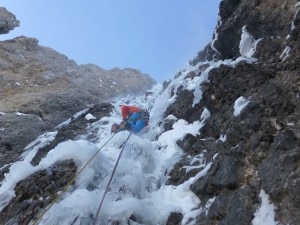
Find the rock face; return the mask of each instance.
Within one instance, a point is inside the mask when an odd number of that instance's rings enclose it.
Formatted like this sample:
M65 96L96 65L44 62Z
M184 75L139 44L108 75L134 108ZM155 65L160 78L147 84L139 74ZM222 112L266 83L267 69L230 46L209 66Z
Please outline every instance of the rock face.
M189 165L191 156L203 154L206 162L212 164L206 175L200 178L192 184L190 188L200 199L203 208L210 201L210 208L197 217L197 224L234 224L247 225L251 224L255 212L258 208L261 200L259 196L262 189L269 195L271 201L275 206L275 220L281 224L300 225L300 203L299 199L300 181L300 61L299 43L300 23L299 1L293 0L268 0L264 1L256 0L222 0L220 6L220 18L213 41L189 63L197 67L199 62L207 60L233 60L243 54L240 44L243 33L246 29L253 43L258 40L254 56L258 60L254 63L241 62L234 67L223 65L210 71L208 77L209 81L201 85L203 96L200 102L193 106L193 92L178 88L176 102L167 109L166 116L170 114L191 122L198 120L204 108L208 109L211 114L199 136L188 135L177 144L182 147L186 154L170 173L169 183L176 186L197 173L202 169L196 169L186 173L183 166ZM247 97L251 101L239 116L233 116L233 103L241 96ZM187 74L186 79L197 76L197 74ZM226 135L226 140L222 142L219 138ZM168 123L165 130L171 127Z
M72 60L48 47L39 46L37 38L19 37L12 40L4 41L0 42L0 153L0 168L5 164L12 162L17 158L27 144L36 139L38 135L52 129L56 126L70 117L75 113L81 110L88 108L88 105L112 101L115 97L130 94L134 95L144 93L154 85L155 81L149 76L135 69L121 69L115 68L108 71L92 64L84 65L78 65ZM19 24L14 15L9 12L4 8L0 8L0 34L7 33Z
M18 183L15 188L16 196L1 212L0 217L1 224L12 224L27 225L38 213L40 209L48 206L58 195L76 175L77 171L77 167L73 161L74 160L65 160L57 163L47 169L38 171ZM95 134L87 134L86 131L87 126L105 116L109 116L112 110L112 104L103 103L92 106L73 119L67 124L61 126L56 129L57 133L54 139L46 145L39 149L37 153L30 163L33 165L37 165L40 161L50 150L54 148L60 143L69 140L76 140L77 137L81 135L88 135L89 140L93 141L94 136L97 135L97 129ZM85 117L89 113L93 115L94 119L87 120ZM1 181L3 178L3 174L1 174L0 179Z
M14 29L14 28L19 26L19 22L13 14L8 11L4 8L0 7L0 34L6 34L10 31Z
M77 168L75 164L72 160L67 160L57 163L50 168L46 170L41 170L35 173L24 181L19 182L15 189L17 197L1 212L0 219L3 224L18 224L22 225L29 224L30 220L34 218L35 214L37 214L40 208L50 204L55 198L58 192L64 188L71 180L76 174ZM11 218L8 221L7 218ZM35 197L28 197L33 196Z
M20 111L38 115L44 120L48 119L49 114L53 114L52 110L61 109L58 111L74 111L69 108L76 108L75 112L84 105L106 101L119 95L130 94L142 94L156 82L148 76L134 69L120 69L116 68L109 71L104 70L95 65L90 64L86 65L77 65L74 61L70 60L65 56L49 48L40 46L37 39L24 37L19 37L12 40L0 42L0 49L1 53L0 64L1 78L0 83L1 87L0 96L1 112ZM62 106L68 101L70 105Z
M168 184L179 185L200 172L205 172L203 176L197 176L190 188L201 201L199 208L203 209L194 222L198 225L252 224L254 215L261 204L261 193L266 193L275 207L275 220L281 225L300 225L300 219L300 78L300 57L299 44L300 22L300 2L295 0L223 0L220 4L220 18L213 41L190 62L196 69L186 75L185 80L197 79L208 66L204 61L209 60L236 60L239 56L250 57L243 47L250 46L255 52L253 56L257 59L255 63L241 61L234 66L230 66L225 63L209 71L207 81L198 85L203 93L199 103L193 104L194 93L183 86L172 90L175 101L165 112L166 117L172 114L175 119L183 119L191 123L197 120L205 108L210 112L198 136L186 135L183 140L176 142L184 151L183 157L168 174ZM1 65L3 73L3 83L7 84L11 76L5 76L6 71L20 75L9 83L16 88L1 92L3 107L12 111L18 110L26 114L28 122L35 120L36 127L31 131L32 137L49 128L46 122L60 113L70 115L70 108L78 110L82 102L97 98L92 87L84 96L77 88L79 97L75 101L70 92L76 86L89 85L72 68L78 67L91 77L101 69L94 66L79 66L60 55L55 67L46 71L38 69L42 56L37 57L32 67L20 66L17 62L27 55L23 53L14 55L20 59L4 61ZM76 172L73 161L65 161L45 171L38 171L16 185L17 196L1 211L0 220L8 224L25 224L36 215L36 211L49 203ZM62 141L72 139L81 134L90 123L83 118L89 111L98 118L110 114L111 104L99 104L91 107L66 126L59 128L56 139L40 150L31 163L36 165L48 151ZM35 51L40 48L34 39L20 37L1 46L17 43L24 47L28 45L28 51ZM12 152L20 139L24 137L16 131L8 142L1 138L3 152ZM234 103L242 96L250 102L239 114L235 115ZM0 126L6 128L1 132L9 131L9 125L16 121L11 112L0 116L5 119ZM182 224L183 215L179 212L171 212L166 224ZM67 69L58 77L60 65L61 60L69 62ZM22 88L27 94L22 101L18 102L21 96L13 98L18 95L17 88ZM175 120L169 119L164 122L165 131L171 129ZM36 85L43 85L43 94L37 95ZM26 78L22 79L23 70L28 77L36 77L26 84ZM57 96L49 86L55 86L63 95ZM44 186L42 190L29 185L39 182ZM192 158L200 156L202 161L192 164ZM11 104L6 98L10 92L15 103ZM92 85L106 87L100 80ZM33 101L25 99L33 95L38 97ZM62 104L67 98L71 99L66 107ZM11 158L5 158L6 162L13 161L17 154ZM196 168L186 171L191 164ZM1 156L0 160L11 155ZM52 52L52 50L43 48L43 50ZM247 43L241 44L247 38ZM21 132L26 132L27 127ZM16 149L22 150L21 146Z

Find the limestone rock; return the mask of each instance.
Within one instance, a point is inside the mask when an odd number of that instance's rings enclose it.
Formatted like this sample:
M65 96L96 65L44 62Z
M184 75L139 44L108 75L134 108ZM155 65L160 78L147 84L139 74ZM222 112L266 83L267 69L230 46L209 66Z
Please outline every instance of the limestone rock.
M6 34L10 31L14 29L14 28L19 26L20 22L16 19L15 15L14 15L5 9L6 8L0 7L0 34Z
M220 20L217 26L215 40L196 56L190 63L195 66L201 61L210 60L229 59L233 60L241 56L240 48L241 35L245 27L255 40L261 39L257 44L254 56L258 60L251 64L241 62L234 67L223 65L210 71L208 77L209 82L201 83L202 98L200 102L193 106L193 92L182 88L177 88L177 100L166 110L166 116L171 114L180 119L184 119L191 123L199 118L204 108L208 109L211 115L197 137L188 134L183 140L176 143L184 150L185 154L169 174L169 183L173 185L179 185L204 169L202 167L187 173L184 168L190 165L190 161L195 155L203 154L206 164L212 163L208 173L193 183L190 188L201 199L201 204L204 209L208 202L213 200L211 207L197 217L197 224L251 224L252 216L260 203L259 193L262 188L270 196L270 200L275 204L275 220L281 224L300 224L300 207L298 195L300 188L299 184L300 124L300 68L299 35L300 31L299 20L299 1L293 0L278 1L274 0L261 1L257 0L222 0L220 6ZM245 111L238 116L233 116L234 108L234 101L241 96L247 97L250 101ZM226 135L226 141L220 140L221 135ZM189 75L184 79L189 79Z

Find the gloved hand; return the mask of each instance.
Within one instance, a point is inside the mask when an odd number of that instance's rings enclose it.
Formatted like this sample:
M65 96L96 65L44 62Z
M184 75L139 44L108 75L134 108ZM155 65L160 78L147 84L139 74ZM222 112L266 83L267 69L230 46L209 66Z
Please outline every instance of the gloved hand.
M119 131L120 127L118 124L113 124L111 127L111 133L117 133Z
M120 129L123 130L131 130L131 124L128 122L123 120L120 124Z

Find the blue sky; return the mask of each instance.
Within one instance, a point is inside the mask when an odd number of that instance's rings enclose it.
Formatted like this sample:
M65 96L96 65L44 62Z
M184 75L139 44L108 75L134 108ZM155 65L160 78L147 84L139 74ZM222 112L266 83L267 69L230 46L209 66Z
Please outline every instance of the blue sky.
M9 39L22 35L38 38L40 45L50 47L80 64L93 63L105 69L111 69L115 67L124 68L134 68L150 75L159 82L172 78L177 71L186 67L191 59L211 41L214 29L217 23L219 0L167 0L91 0L6 0L2 0L1 5L16 15L21 22L20 27L6 35L1 35L0 40Z

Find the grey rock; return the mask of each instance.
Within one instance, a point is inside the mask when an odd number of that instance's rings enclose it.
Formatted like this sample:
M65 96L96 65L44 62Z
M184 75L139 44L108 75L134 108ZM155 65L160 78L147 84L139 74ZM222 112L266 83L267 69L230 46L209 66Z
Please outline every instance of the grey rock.
M0 34L5 34L10 33L8 32L14 29L14 28L19 26L20 23L13 14L5 9L6 8L0 7Z
M166 225L180 225L183 217L184 216L180 213L172 212L169 217L167 221Z
M172 185L179 185L203 169L199 169L192 174L186 173L184 167L190 165L190 161L195 155L203 154L206 165L211 161L212 165L206 175L200 178L192 184L190 188L199 198L203 208L209 199L216 198L208 212L201 214L197 220L197 224L251 224L253 214L260 204L259 193L262 188L269 195L276 208L275 215L275 220L282 224L300 224L300 214L298 193L300 189L299 185L300 123L300 89L299 64L300 60L299 43L299 12L295 6L299 1L292 0L280 1L270 0L266 1L254 0L227 0L220 3L220 16L222 21L217 28L218 38L213 44L217 52L209 45L189 62L195 67L199 61L225 59L234 59L239 56L239 45L242 27L247 25L247 30L256 39L263 38L258 44L254 57L258 58L255 64L240 63L233 68L224 65L210 71L208 78L209 82L202 84L200 88L204 92L201 101L192 108L193 93L179 88L175 94L178 96L174 104L167 109L166 115L173 114L179 119L184 119L190 122L198 120L204 106L210 111L211 115L197 137L188 134L183 140L176 143L185 151L183 157L168 174L170 176L169 181ZM245 110L237 117L233 117L233 103L240 96L248 97L250 101ZM286 46L291 48L289 54L285 60L280 57ZM218 141L221 134L226 135L226 142ZM192 74L185 77L188 78L196 74ZM294 26L291 30L292 20Z
M251 224L252 216L254 212L252 208L252 200L256 196L248 186L233 192L227 193L223 193L218 196L211 205L211 206L207 212L207 217L204 213L197 218L197 224L201 225L208 224L218 224L222 225L231 224L235 224L246 225Z
M41 207L44 207L53 201L56 197L58 192L64 190L64 188L72 179L76 174L77 168L72 160L66 160L55 164L47 170L42 170L35 173L23 180L18 183L15 188L16 196L1 212L0 217L1 223L6 224L12 217L16 221L21 225L25 225L29 223L39 211Z

